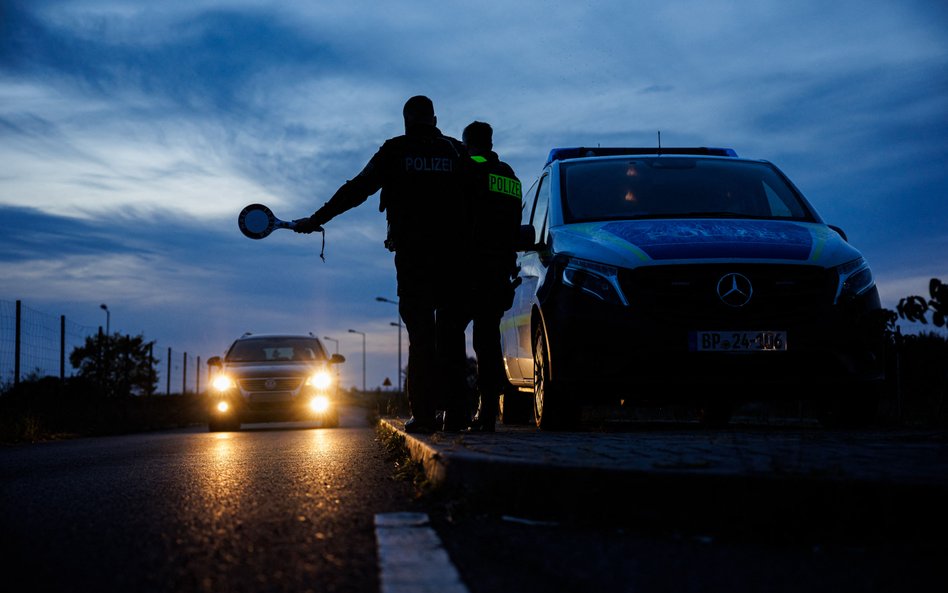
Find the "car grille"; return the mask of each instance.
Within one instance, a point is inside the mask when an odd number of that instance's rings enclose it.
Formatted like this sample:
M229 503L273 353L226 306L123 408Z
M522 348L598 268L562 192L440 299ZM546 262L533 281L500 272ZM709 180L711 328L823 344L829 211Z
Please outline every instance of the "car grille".
M248 392L264 392L287 391L294 391L300 387L302 379L298 377L289 377L285 378L261 378L241 379L238 384L242 390ZM269 386L268 387L268 382L272 382Z
M713 320L751 322L781 319L786 320L811 318L832 306L837 281L835 273L816 266L715 264L710 265L653 266L619 271L619 283L631 306L648 312L656 321L687 322L695 320ZM750 301L742 307L733 307L726 304L718 297L717 286L722 277L731 273L738 273L747 277L754 288Z
M253 392L249 394L248 401L252 404L263 406L270 404L276 404L286 402L290 402L294 400L292 392L282 391L284 392Z

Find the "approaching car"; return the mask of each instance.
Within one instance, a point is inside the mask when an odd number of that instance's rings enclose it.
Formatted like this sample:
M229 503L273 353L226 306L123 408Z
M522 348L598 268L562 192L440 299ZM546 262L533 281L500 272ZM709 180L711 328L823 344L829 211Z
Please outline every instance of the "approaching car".
M209 427L210 431L239 430L242 423L281 420L315 420L325 427L337 427L339 422L336 398L336 382L332 366L344 362L344 357L337 354L330 356L317 338L311 335L260 335L246 334L232 344L223 358L213 357L208 360L208 365L216 370L209 393Z
M789 179L771 162L738 158L732 149L698 148L653 149L619 148L555 148L538 179L525 195L522 222L527 244L518 259L520 281L512 307L502 319L503 348L509 383L503 408L523 410L523 392L532 392L534 418L540 428L561 429L576 425L583 403L612 402L630 404L697 403L706 423L726 424L735 403L789 398L814 400L824 411L823 419L857 418L873 411L884 374L880 340L876 340L875 312L882 307L868 263L837 228L826 225Z

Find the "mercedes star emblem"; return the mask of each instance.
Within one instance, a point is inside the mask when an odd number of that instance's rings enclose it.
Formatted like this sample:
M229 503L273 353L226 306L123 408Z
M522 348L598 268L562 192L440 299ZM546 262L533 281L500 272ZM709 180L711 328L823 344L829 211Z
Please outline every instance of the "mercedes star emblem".
M745 306L751 299L753 292L753 288L749 279L744 275L737 273L730 273L721 277L717 285L717 293L722 302L729 306L737 308Z

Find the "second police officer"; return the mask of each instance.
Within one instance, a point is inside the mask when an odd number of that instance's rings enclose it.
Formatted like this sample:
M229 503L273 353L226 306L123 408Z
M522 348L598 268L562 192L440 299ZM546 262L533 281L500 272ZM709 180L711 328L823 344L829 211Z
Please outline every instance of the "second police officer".
M467 321L473 321L472 340L478 367L477 387L480 398L479 408L471 430L477 432L494 432L500 396L507 381L501 345L500 322L503 313L512 306L516 275L516 247L522 208L522 192L521 183L510 166L501 160L493 150L492 129L488 123L476 121L464 128L462 140L474 165L473 180L475 191L471 199L473 234L470 252L472 289L469 294Z

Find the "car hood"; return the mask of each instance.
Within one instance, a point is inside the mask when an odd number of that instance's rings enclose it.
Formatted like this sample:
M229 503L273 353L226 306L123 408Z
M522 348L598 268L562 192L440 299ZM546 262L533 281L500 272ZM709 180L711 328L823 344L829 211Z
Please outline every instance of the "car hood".
M837 233L824 224L765 220L706 219L648 219L650 220L610 221L563 225L551 229L555 252L621 267L633 267L658 263L678 263L698 260L755 261L765 260L831 267L856 259L861 255Z

